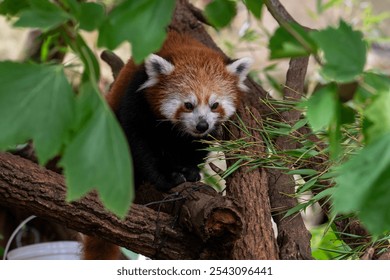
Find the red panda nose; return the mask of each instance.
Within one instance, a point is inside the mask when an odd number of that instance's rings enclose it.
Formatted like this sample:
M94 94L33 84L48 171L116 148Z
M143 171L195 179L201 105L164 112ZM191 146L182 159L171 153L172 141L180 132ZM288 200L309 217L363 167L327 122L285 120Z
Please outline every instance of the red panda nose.
M209 124L206 122L208 121L203 120L199 121L199 122L196 127L196 130L201 133L205 132L209 128Z

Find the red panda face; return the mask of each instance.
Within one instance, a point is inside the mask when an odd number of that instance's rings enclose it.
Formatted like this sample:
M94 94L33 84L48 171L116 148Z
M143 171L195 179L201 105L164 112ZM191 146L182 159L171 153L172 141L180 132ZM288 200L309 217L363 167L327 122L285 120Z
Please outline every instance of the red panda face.
M214 53L203 52L192 52L176 53L170 61L152 53L145 62L145 67L148 79L139 89L144 91L148 101L156 115L162 121L170 121L182 132L198 138L204 137L216 129L218 125L230 118L236 110L241 92L247 89L243 83L251 65L251 59L243 58L226 65L222 58Z

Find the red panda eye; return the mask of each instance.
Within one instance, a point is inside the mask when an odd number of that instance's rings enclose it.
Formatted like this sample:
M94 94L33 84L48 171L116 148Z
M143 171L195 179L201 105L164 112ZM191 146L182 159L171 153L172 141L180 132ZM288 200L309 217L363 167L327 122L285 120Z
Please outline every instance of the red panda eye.
M193 104L189 102L185 102L184 105L187 110L193 110L194 109L194 105Z
M220 103L216 102L211 105L211 109L214 110L218 108L219 104Z

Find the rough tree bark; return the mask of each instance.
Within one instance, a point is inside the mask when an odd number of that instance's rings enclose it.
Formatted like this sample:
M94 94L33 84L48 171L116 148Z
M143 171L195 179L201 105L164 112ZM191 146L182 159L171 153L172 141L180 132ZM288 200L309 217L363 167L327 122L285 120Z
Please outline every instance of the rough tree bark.
M310 259L310 237L300 217L286 221L275 215L279 236L277 245L273 234L271 220L271 208L296 206L296 201L287 198L281 193L293 193L293 186L284 184L293 182L289 176L281 181L281 174L270 173L262 169L250 171L244 167L229 177L227 191L228 197L221 202L231 211L229 215L216 211L210 211L215 215L208 215L203 221L203 227L199 228L197 234L190 234L185 228L193 229L191 224L195 221L187 218L197 216L190 211L199 206L189 206L180 208L185 214L179 218L173 211L171 215L133 204L130 216L123 222L104 210L93 193L80 201L69 203L65 203L65 188L62 176L41 168L32 163L8 154L0 154L0 204L28 209L32 213L50 220L56 220L69 227L85 233L92 233L112 242L129 248L153 258L181 259L206 258L257 259ZM208 46L219 50L202 25L205 21L200 12L185 0L178 0L174 16L170 28L188 33ZM265 117L274 116L268 107L261 102L261 98L268 98L267 93L258 85L251 80L247 80L251 91L244 100L245 106L239 108L238 113L243 121L250 127L257 127L253 115L259 121ZM293 60L286 81L288 88L301 92L307 64ZM231 127L234 139L242 137L241 131ZM283 138L276 141L283 150L289 147ZM293 122L298 119L294 113L285 117ZM279 5L275 11L283 16L285 12ZM252 131L256 142L261 138L256 132ZM183 227L176 226L175 219L179 219ZM196 199L190 203L196 203Z
M192 186L181 186L173 190L179 193L185 192L182 197L191 196L188 204L181 199L176 199L183 202L181 209L190 209L191 213L184 212L177 217L182 220L189 230L198 231L198 234L190 234L176 225L176 217L149 208L141 205L133 204L128 217L123 221L104 209L95 193L91 193L81 200L70 203L66 202L66 188L63 176L39 166L31 161L6 153L0 153L0 204L9 207L27 209L34 215L62 224L72 229L88 234L93 234L109 240L114 243L128 248L153 258L170 259L195 259L201 256L209 258L224 258L220 251L209 250L208 242L211 240L220 246L223 252L225 247L230 247L227 242L237 239L241 232L242 227L240 206L228 198L219 196L213 190L207 189L199 193L190 190ZM202 204L197 207L192 207L194 203Z

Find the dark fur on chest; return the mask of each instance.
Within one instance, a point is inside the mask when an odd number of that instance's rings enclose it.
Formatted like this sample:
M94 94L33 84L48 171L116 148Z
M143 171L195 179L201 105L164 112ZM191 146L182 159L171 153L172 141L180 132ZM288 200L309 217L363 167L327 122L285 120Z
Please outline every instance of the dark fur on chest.
M146 182L153 184L157 189L166 190L186 181L198 181L200 178L198 164L202 163L207 155L207 153L204 149L208 146L189 135L185 135L180 131L178 131L172 123L168 121L157 120L146 99L142 90L137 92L137 89L147 80L147 76L144 70L140 69L135 75L120 105L117 115L119 121L126 135L130 148L132 156L135 174L136 185Z

